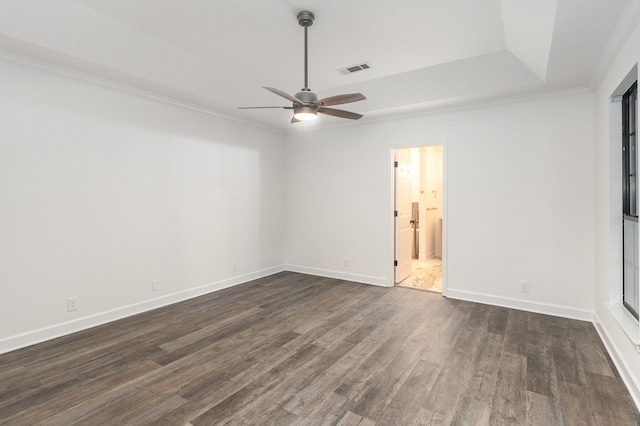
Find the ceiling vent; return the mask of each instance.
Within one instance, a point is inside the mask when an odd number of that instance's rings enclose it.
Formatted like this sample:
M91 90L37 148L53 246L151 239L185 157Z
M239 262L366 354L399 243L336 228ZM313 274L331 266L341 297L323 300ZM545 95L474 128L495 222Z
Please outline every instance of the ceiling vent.
M362 71L367 70L371 68L371 66L368 62L364 62L359 64L339 69L338 68L338 72L343 75L347 75Z

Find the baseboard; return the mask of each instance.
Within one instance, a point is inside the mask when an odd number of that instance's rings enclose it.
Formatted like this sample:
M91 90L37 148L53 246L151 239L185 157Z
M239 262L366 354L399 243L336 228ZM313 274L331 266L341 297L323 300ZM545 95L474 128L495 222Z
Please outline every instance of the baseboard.
M638 410L640 410L640 384L632 372L624 358L620 356L620 352L613 339L610 338L610 334L597 314L594 314L594 325L613 362L629 392Z
M285 270L284 264L241 275L209 284L147 300L100 313L79 318L75 320L53 325L36 330L2 339L0 339L0 354L8 352L87 329L134 315L200 296L271 275Z
M544 303L532 302L523 300L485 294L459 290L448 288L446 297L450 298L503 307L544 314L567 318L593 322L594 316L593 312L591 311L556 305Z
M288 271L302 273L310 275L339 279L361 283L385 287L390 287L387 278L356 274L318 268L287 264L284 268Z

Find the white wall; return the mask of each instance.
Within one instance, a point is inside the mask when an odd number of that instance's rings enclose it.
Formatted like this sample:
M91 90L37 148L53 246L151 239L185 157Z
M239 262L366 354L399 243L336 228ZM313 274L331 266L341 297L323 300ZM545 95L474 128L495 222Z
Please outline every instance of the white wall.
M621 203L620 186L619 182L610 185L612 179L620 179L620 171L616 169L618 163L615 157L620 155L619 139L611 146L610 141L610 126L616 126L610 120L610 97L622 81L640 60L640 27L636 25L596 92L596 121L595 132L596 136L595 157L595 194L596 198L595 209L595 241L596 245L595 270L595 309L597 325L611 353L637 404L640 402L640 356L636 347L621 326L621 322L616 319L624 320L624 315L619 314L621 291L620 259L618 246L620 237L612 234L620 220ZM640 333L635 323L636 334Z
M160 102L128 92L0 58L0 283L0 352L57 335L282 270L284 247L282 204L284 200L284 136ZM79 311L66 312L66 298L79 297ZM159 280L160 291L151 292L151 280Z
M381 285L392 283L391 183L391 148L426 145L433 141L445 141L445 182L448 200L445 221L448 233L448 296L463 298L581 318L591 318L594 282L594 198L593 189L594 175L593 94L588 91L437 114L401 118L391 121L366 122L325 130L302 127L289 137L287 151L287 266L294 270L341 277ZM530 293L519 292L519 280L530 281ZM349 267L343 266L343 258L349 259Z

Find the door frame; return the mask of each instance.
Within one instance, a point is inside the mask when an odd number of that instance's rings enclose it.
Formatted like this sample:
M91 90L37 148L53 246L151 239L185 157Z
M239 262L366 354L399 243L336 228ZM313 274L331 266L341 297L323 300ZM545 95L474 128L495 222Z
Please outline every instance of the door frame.
M447 139L437 139L433 140L417 141L411 143L399 144L388 148L388 177L389 187L388 210L389 224L388 253L389 265L387 282L389 287L395 286L395 268L394 264L395 256L395 219L394 215L395 207L396 190L395 185L395 169L394 164L396 151L402 149L436 146L442 146L443 156L442 160L443 198L442 202L443 208L442 216L443 220L442 239L442 295L446 297L448 289L449 240L449 216L448 201L449 197L448 184L448 143Z

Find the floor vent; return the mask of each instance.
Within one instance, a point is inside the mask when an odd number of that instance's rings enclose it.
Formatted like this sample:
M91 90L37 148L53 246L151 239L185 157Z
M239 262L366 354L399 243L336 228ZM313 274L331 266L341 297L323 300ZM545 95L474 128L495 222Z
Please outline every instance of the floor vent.
M343 75L348 75L357 72L366 70L371 68L370 64L366 62L359 64L339 69L338 68L338 72Z

